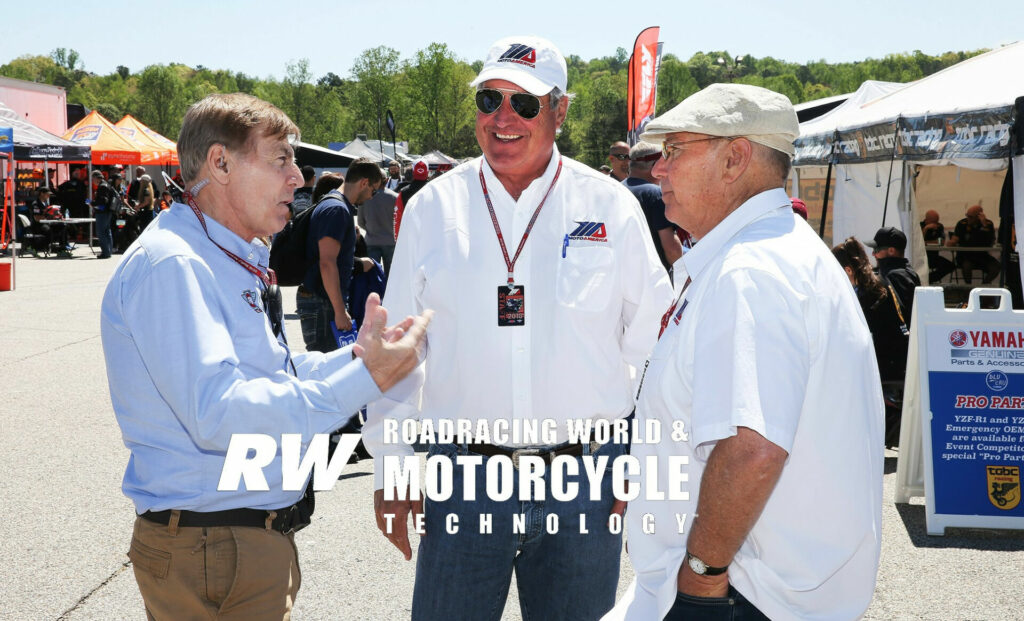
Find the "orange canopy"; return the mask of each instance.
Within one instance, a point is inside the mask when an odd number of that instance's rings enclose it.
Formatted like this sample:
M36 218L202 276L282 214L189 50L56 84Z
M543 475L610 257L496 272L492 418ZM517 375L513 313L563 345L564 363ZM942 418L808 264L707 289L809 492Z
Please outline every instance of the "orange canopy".
M163 158L157 163L175 165L179 164L175 143L167 138L151 129L130 115L126 115L114 125L122 134L132 140L149 147L155 148L164 152Z
M92 164L108 165L119 164L125 165L157 163L164 154L162 150L134 142L122 135L114 125L96 111L93 111L67 131L63 137L75 144L92 147Z

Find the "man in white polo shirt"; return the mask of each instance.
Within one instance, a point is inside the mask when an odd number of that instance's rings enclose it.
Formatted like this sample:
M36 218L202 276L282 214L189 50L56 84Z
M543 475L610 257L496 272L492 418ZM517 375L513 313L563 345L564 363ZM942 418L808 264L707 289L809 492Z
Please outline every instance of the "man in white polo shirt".
M641 367L657 337L659 318L672 297L667 273L659 261L637 200L624 186L560 154L553 141L568 109L566 61L549 41L525 35L495 42L476 80L476 136L484 154L430 182L415 195L404 215L385 297L390 311L400 316L414 308L435 308L425 362L414 379L398 385L369 410L363 440L375 459L377 525L408 559L412 554L406 531L409 514L421 511L417 503L383 500L383 458L413 454L411 445L386 443L381 428L386 419L418 418L436 426L443 419L472 420L474 435L469 442L432 445L430 454L478 459L474 501L462 497L467 476L457 465L449 483L455 492L449 500L426 501L426 534L419 542L412 619L500 619L514 571L524 618L596 620L614 605L622 537L607 527L613 504L610 475L601 482L599 499L592 499L582 463L585 456L618 457L626 444L569 441L566 420L623 420L634 410L629 365ZM571 499L536 498L520 501L518 477L493 477L516 489L511 500L490 498L484 467L518 456L522 450L545 459L571 459L579 467L578 490ZM554 421L556 436L538 444L476 435L477 423L539 421ZM526 532L514 532L513 519L525 515ZM446 518L458 516L458 533L448 533ZM480 534L482 516L490 516L491 533ZM560 521L557 533L547 532L552 519Z
M848 279L819 238L794 212L783 188L798 131L797 117L788 98L756 86L713 84L650 123L641 140L662 144L664 157L653 170L661 185L668 219L691 232L698 241L675 265L676 300L662 320L663 331L638 390L637 423L659 420L664 431L660 444L633 444L632 453L644 464L648 455L657 457L661 489L667 489L669 457L688 456L688 500L650 500L643 486L627 513L629 553L637 578L608 619L855 619L868 607L873 593L880 551L883 460L883 404L871 338Z

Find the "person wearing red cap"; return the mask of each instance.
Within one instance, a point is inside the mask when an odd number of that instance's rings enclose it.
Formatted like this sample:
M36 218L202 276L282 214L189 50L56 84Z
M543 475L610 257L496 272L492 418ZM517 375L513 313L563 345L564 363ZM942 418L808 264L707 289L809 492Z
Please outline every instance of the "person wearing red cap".
M398 197L395 202L394 219L394 237L397 242L402 219L406 206L411 199L427 182L429 178L429 166L425 160L421 159L415 162L412 169L413 181L401 190Z
M800 216L803 220L808 221L808 213L807 209L806 204L802 199L795 197L791 197L792 210L796 214Z

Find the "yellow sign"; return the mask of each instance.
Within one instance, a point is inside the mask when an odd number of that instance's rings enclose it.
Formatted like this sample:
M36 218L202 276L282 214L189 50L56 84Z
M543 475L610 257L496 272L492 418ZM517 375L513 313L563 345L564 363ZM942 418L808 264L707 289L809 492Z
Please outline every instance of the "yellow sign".
M1020 468L1016 466L997 466L987 465L986 470L989 500L998 508L1004 510L1011 510L1018 506L1021 497L1020 480Z

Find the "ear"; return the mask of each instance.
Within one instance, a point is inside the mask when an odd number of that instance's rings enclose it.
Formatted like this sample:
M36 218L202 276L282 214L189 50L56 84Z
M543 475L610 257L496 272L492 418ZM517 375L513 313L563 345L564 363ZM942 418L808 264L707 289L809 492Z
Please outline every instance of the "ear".
M231 167L231 157L225 145L218 143L214 143L208 150L204 165L206 171L206 175L200 174L200 178L204 177L208 178L212 181L223 185L227 184Z
M726 147L727 151L724 167L723 180L727 183L732 183L739 179L747 169L752 161L753 153L753 145L746 137L739 137L730 141Z
M566 119L568 106L569 106L569 98L567 95L562 97L559 103L557 111L556 109L555 126L556 128L560 128ZM608 159L611 159L610 154Z

